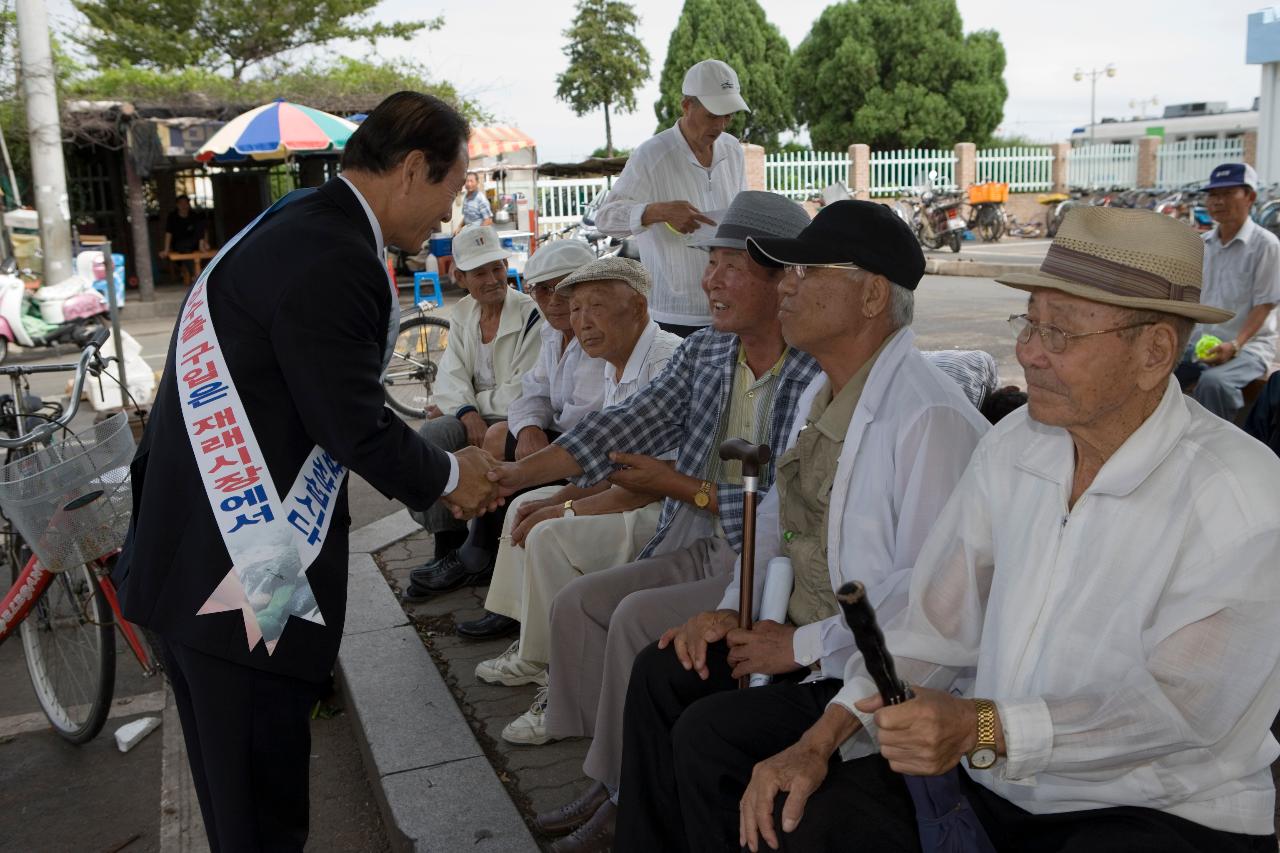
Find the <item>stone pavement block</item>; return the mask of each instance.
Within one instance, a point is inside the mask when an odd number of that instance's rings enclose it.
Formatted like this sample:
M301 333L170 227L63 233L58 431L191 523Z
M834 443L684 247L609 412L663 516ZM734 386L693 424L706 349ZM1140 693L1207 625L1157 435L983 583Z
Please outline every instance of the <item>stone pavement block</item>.
M398 512L363 527L351 534L348 548L351 554L377 552L422 529L420 525L411 518L406 508Z
M388 808L396 818L395 824L410 842L412 850L427 853L457 853L462 850L484 853L537 853L539 848L488 762L482 755L474 758L397 774L383 779Z
M376 769L380 776L483 755L453 697L412 627L405 626L346 636L339 653L339 668Z
M377 568L370 554L352 553L349 558L347 608L343 636L380 630L409 624L408 618Z

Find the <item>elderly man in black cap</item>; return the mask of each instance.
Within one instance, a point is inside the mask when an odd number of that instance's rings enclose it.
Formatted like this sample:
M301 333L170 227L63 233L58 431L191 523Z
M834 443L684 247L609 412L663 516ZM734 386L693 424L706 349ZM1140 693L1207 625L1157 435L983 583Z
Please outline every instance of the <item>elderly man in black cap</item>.
M732 689L740 675L761 673L779 678L780 712L812 722L836 691L854 644L838 613L834 590L849 580L860 579L883 612L896 612L904 603L907 577L923 542L988 425L959 388L916 349L911 328L915 289L924 273L924 259L912 234L887 208L871 202L842 201L826 207L795 239L748 239L747 244L754 262L786 268L779 286L782 333L790 345L810 353L823 369L801 398L788 448L778 461L775 487L761 504L756 545L756 601L771 559L789 557L795 578L784 622L758 621L751 630L738 630L738 572L715 610L695 614L638 654L626 698L621 783L615 851L737 849L737 798L748 779L727 774L715 743L702 743L698 762L688 763L677 725L709 698ZM734 713L733 696L720 696L728 742L738 733L774 724L758 715Z

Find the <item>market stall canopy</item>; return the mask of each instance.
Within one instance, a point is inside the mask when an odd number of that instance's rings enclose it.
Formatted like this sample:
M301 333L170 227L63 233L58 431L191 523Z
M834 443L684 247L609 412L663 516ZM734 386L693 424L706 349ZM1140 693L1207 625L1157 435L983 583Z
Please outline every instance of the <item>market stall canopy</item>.
M590 158L578 163L547 163L539 164L537 168L539 175L547 177L570 178L602 177L615 176L621 173L628 160L628 156L621 156L610 158Z
M468 144L468 154L473 159L514 152L526 148L533 148L536 144L534 140L516 128L507 126L473 127Z
M341 150L358 125L338 116L308 107L279 99L249 111L231 120L199 149L195 159L201 162L233 162L247 159L264 160L282 159L293 154Z

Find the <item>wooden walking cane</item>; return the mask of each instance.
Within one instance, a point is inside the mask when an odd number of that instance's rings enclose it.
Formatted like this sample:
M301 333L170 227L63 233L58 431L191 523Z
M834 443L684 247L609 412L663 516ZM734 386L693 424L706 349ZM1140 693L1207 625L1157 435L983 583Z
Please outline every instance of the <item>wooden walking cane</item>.
M767 445L754 445L741 438L731 438L722 443L719 449L720 458L725 461L736 460L741 462L743 486L743 507L744 513L740 570L739 627L745 629L752 627L754 579L755 524L759 471L771 458L771 448ZM739 680L739 687L745 689L748 685L750 676L741 676Z

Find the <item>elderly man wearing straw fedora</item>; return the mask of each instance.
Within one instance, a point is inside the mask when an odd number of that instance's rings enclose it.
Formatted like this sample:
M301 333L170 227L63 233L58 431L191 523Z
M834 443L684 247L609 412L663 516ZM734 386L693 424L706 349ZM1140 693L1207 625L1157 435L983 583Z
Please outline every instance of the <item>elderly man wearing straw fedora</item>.
M616 851L679 850L708 851L731 846L737 837L736 818L721 805L705 809L685 792L692 782L681 731L682 719L731 689L742 674L776 675L781 695L802 704L833 696L854 641L838 615L834 591L849 580L863 579L874 601L891 612L904 606L906 580L915 557L988 425L960 387L918 351L912 329L915 290L924 273L924 256L908 227L884 205L863 201L839 201L822 209L807 228L793 239L752 238L747 247L755 262L787 270L779 282L781 330L788 343L811 354L823 368L803 394L786 448L777 462L776 487L761 502L753 562L757 601L773 558L789 558L794 580L783 593L785 618L761 619L749 630L739 630L739 571L716 604L672 613L666 632L636 655L625 702ZM704 744L697 784L711 784L703 796L718 792L719 753L715 745ZM725 727L736 732L761 727L763 720L730 704Z
M900 774L935 776L966 762L958 783L995 849L1099 853L1103 851L1274 851L1275 796L1270 767L1280 751L1269 730L1280 706L1280 462L1262 445L1183 395L1171 375L1195 323L1223 323L1230 312L1200 304L1203 241L1186 225L1151 212L1089 207L1069 212L1038 273L1008 275L998 281L1029 293L1026 312L1009 318L1028 383L1029 406L1004 418L983 440L914 563L907 607L886 624L887 647L916 697L884 708L859 654L849 658L841 688L824 704L782 708L766 691L746 690L707 710L680 732L681 793L732 810L741 790L738 833L751 850L845 851L854 837L860 850L919 850L915 812ZM770 721L755 743L740 725L729 744L714 711ZM950 691L962 669L973 675L962 696ZM703 744L718 744L716 767Z
M1243 387L1266 374L1276 354L1277 334L1276 304L1280 302L1280 238L1254 223L1249 215L1256 197L1257 175L1253 167L1240 162L1215 167L1206 188L1208 211L1217 224L1205 237L1202 303L1232 312L1235 316L1225 321L1198 325L1178 372L1183 383L1204 407L1230 421L1244 405Z

